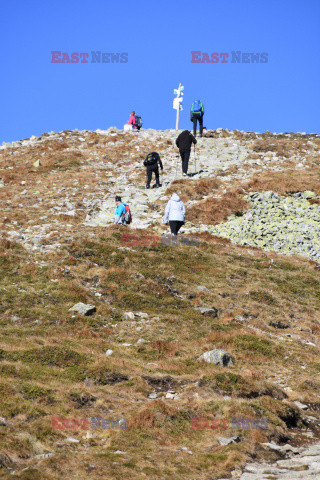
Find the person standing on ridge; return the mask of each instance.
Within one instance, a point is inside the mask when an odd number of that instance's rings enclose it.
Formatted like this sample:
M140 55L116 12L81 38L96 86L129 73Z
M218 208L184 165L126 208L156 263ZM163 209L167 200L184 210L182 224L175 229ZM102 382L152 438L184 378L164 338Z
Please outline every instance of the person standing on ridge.
M181 227L185 222L185 213L186 213L184 204L175 192L171 197L167 204L165 209L164 222L166 224L169 222L171 233L176 236L178 232Z
M179 149L179 151L182 161L182 168L183 176L187 176L188 168L188 166L190 155L192 143L196 145L197 141L194 136L193 136L189 130L185 130L177 137L176 142L176 144Z
M146 159L144 161L144 165L146 168L147 174L147 178L146 189L150 189L150 184L152 177L152 172L155 172L156 182L155 188L161 187L159 176L159 170L158 166L159 164L162 172L163 170L163 165L160 157L158 153L156 152L151 152L151 153L147 155Z
M197 121L199 121L200 133L200 137L202 137L203 131L203 124L204 108L202 103L200 100L196 100L192 103L191 108L190 115L190 119L193 123L193 135L196 136Z

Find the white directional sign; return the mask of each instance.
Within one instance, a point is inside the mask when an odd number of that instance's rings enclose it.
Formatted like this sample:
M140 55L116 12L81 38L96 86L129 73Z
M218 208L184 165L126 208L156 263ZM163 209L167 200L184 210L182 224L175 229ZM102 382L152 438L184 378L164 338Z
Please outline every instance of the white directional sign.
M182 111L180 110L183 110L183 108L181 104L174 104L173 107L174 109Z
M178 109L180 104L179 105L178 98L175 98L173 101L173 107L174 109Z
M180 112L183 108L182 107L183 97L182 99L183 94L182 90L184 90L184 87L182 87L180 82L178 89L174 89L174 93L176 96L173 101L173 109L176 109L177 111L176 124L176 130L178 129L179 121L179 110Z

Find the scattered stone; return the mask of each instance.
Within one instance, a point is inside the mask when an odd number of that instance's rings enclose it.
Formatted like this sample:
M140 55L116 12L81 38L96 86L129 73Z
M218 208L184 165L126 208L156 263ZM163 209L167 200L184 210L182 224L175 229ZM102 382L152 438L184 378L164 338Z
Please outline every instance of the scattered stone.
M136 315L132 312L124 312L124 316L126 319L133 320L135 316Z
M34 458L41 459L49 458L55 455L53 454L55 453L45 453L36 455L35 456Z
M263 445L273 450L275 450L284 453L291 452L297 454L301 451L301 449L295 448L288 444L281 446L271 443L262 443L262 445Z
M186 447L181 447L181 449L179 450L184 451L190 455L193 455L193 452L191 451Z
M288 255L301 255L320 263L320 205L310 203L306 198L314 198L314 192L304 192L299 195L287 196L281 196L271 191L250 193L247 198L252 208L240 216L233 215L224 223L210 227L210 232L215 235L228 238L235 244L256 246L268 251L273 251Z
M202 360L207 362L210 363L221 366L229 366L233 365L232 359L229 353L223 350L219 349L213 349L215 350L208 351L202 354L198 359L200 361Z
M308 409L308 406L304 404L299 401L294 401L294 403L299 409L306 410Z
M0 417L0 426L6 426L7 424L7 423L4 417Z
M197 286L197 290L202 291L208 291L208 289L204 286Z
M112 355L113 351L112 349L108 349L105 354L107 356L108 356Z
M41 160L36 160L33 164L34 167L38 167L42 165L40 161Z
M92 314L96 311L96 307L92 305L88 304L87 305L81 302L79 302L69 309L69 311L73 312L77 312L83 315L87 316Z
M178 394L177 396L176 392L172 391L168 391L165 396L166 399L173 399L177 398Z
M158 396L159 395L155 392L154 392L150 394L149 393L148 398L152 399L156 399Z
M135 312L134 315L135 316L142 318L147 318L150 316L146 313L142 312Z
M218 309L214 307L209 308L201 307L196 307L195 309L200 311L202 315L207 316L212 318L216 318L218 315Z
M80 443L80 440L76 439L72 437L67 437L65 441L68 443Z
M241 441L241 438L238 436L234 436L232 437L218 437L217 440L219 444L224 446L228 445L232 443L237 443Z
M137 341L138 346L139 345L144 343L148 343L147 342L145 339L141 338Z

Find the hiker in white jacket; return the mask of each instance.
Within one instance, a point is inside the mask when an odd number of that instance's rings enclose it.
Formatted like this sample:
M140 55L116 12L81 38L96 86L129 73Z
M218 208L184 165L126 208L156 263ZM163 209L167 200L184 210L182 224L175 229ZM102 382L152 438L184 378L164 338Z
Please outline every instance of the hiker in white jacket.
M172 234L177 235L180 228L185 222L185 208L184 204L175 192L171 197L166 206L165 210L164 221L167 224L169 221L170 229Z

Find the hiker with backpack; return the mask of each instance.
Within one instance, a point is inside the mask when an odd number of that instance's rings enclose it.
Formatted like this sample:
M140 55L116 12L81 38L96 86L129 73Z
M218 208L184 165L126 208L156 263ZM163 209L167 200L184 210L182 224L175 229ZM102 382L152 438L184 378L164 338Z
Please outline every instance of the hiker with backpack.
M200 137L202 137L203 133L203 124L204 108L202 103L200 100L196 100L192 103L191 108L190 115L190 119L193 123L193 135L196 137L197 120L199 122L200 132Z
M128 123L129 124L133 126L133 130L134 129L140 130L142 126L142 121L141 117L135 114L135 111L133 111L130 113L130 117Z
M190 158L191 148L192 144L196 144L198 142L197 141L194 136L193 136L189 130L185 130L177 137L176 142L176 144L179 149L179 151L182 161L182 168L183 176L187 176L189 159Z
M115 198L116 208L115 213L114 224L118 224L127 225L131 223L132 221L132 216L129 205L122 201L120 196L116 196Z
M166 206L165 211L164 219L164 223L169 223L170 227L171 233L176 236L181 227L185 222L185 207L183 202L179 198L178 194L174 193L171 197Z
M144 165L146 168L147 178L146 189L150 189L150 183L152 178L152 174L154 171L156 179L156 183L155 186L156 188L161 187L159 176L159 171L158 164L160 167L162 172L163 170L163 165L160 157L158 153L156 152L151 152L151 153L147 155L146 159L144 161Z

